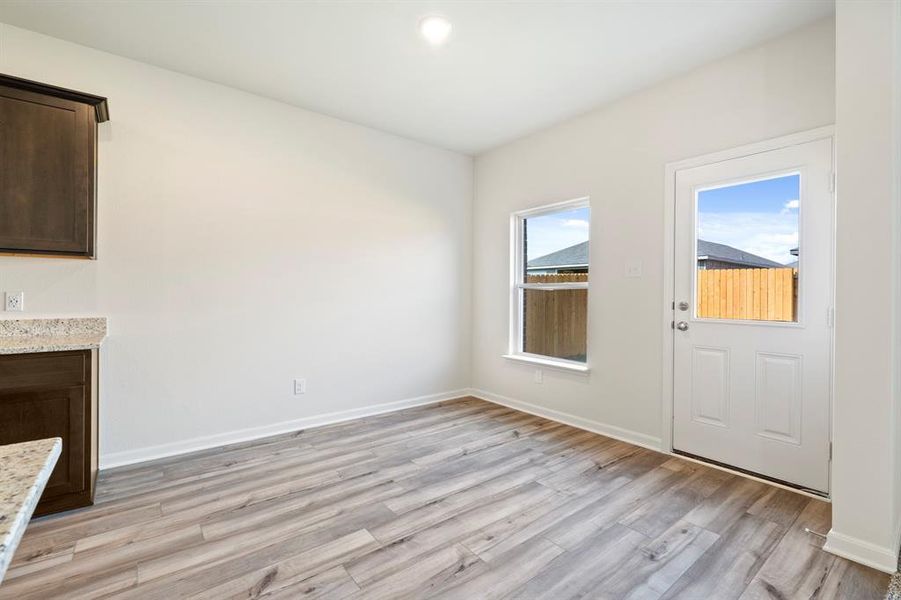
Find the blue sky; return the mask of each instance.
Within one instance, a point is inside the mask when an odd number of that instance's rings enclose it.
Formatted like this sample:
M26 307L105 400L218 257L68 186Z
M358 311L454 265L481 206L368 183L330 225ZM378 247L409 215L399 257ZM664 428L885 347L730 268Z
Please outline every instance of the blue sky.
M526 221L528 239L527 250L527 260L531 260L570 246L589 240L589 208L582 208L569 211L529 218Z
M798 212L800 192L800 175L795 174L776 178L702 191L698 193L698 238L729 245L783 264L797 260L788 251L798 246Z
M794 174L781 177L702 191L698 193L698 237L710 241L726 244L784 264L797 260L788 250L798 246L798 213L800 190L800 175ZM589 208L582 208L527 219L528 238L527 261L588 240L589 236Z

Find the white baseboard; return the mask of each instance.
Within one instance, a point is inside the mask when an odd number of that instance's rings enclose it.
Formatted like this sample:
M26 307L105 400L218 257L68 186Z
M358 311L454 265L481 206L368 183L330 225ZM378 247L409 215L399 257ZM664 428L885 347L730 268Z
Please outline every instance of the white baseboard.
M887 573L896 573L898 565L898 555L893 549L877 545L831 530L827 533L827 540L823 548L826 551L847 559Z
M669 455L679 459L763 483L823 501L829 502L830 500L819 495L758 477L720 465L707 462L672 452L665 446L662 439L619 427L583 418L479 389L470 389L468 395L575 427Z
M661 438L637 432L616 426L580 417L559 411L536 405L479 389L469 389L469 395L497 404L585 430L656 451L663 451Z
M108 469L207 449L355 419L382 414L468 396L472 396L490 402L653 450L664 452L660 438L536 405L479 389L469 388L428 395L354 409L318 415L256 427L197 437L176 442L106 454L100 457L100 469ZM880 546L830 530L823 549L834 554L888 573L897 572L898 555L890 548Z
M662 439L619 427L587 419L479 389L471 389L467 394L487 401L595 433L695 462L699 461L673 454L663 449ZM890 548L882 547L830 530L823 549L834 554L861 564L889 573L895 573L898 565L898 555ZM728 469L705 463L699 463L792 491L802 493L794 489ZM804 494L819 498L810 494Z
M261 426L197 437L185 440L131 450L102 454L100 458L100 469L108 469L178 455L230 444L253 440L310 428L317 427L439 402L467 396L469 392L466 388L359 408L313 416Z

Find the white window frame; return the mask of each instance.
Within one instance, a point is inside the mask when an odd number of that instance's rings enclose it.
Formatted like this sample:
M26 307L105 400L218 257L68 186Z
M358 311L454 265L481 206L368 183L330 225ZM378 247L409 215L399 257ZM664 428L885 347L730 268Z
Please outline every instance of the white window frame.
M528 218L583 208L591 209L589 198L583 197L511 213L511 236L510 285L509 289L510 305L509 340L508 353L502 356L508 359L535 365L583 373L589 373L589 350L586 346L586 362L580 362L523 352L523 321L522 306L524 290L529 289L557 290L576 289L589 289L589 282L564 282L551 284L529 283L524 282L525 268L523 246L523 237L525 222ZM591 269L589 256L589 274ZM586 328L590 330L587 323Z

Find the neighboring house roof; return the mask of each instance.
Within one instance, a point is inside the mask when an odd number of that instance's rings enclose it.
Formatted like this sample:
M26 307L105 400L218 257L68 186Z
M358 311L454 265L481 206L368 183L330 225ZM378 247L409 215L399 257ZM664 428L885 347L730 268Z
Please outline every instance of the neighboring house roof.
M587 241L554 252L534 259L528 262L527 269L545 268L564 268L587 267L588 261L589 242Z
M787 264L784 266L792 268L797 269L799 265L799 261L793 261Z
M727 245L702 240L698 240L698 260L712 260L760 268L772 268L785 267L785 265ZM588 266L589 242L586 241L551 253L534 259L528 262L527 269L575 268Z
M784 267L785 265L724 244L715 243L704 240L698 240L697 254L698 260L713 260L755 267L765 268Z

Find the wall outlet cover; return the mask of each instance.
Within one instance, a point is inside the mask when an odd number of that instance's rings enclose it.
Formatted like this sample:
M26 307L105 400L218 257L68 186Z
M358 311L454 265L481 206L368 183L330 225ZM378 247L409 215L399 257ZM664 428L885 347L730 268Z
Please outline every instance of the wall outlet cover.
M294 379L294 395L300 395L305 394L306 388L306 380L301 378L302 379Z
M638 278L642 277L642 260L630 260L625 265L625 276L629 278Z
M544 383L543 382L543 370L541 369L535 369L533 376L534 382L538 384Z
M5 293L5 311L24 311L24 291L12 291Z

